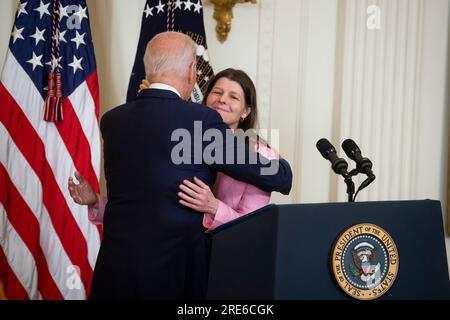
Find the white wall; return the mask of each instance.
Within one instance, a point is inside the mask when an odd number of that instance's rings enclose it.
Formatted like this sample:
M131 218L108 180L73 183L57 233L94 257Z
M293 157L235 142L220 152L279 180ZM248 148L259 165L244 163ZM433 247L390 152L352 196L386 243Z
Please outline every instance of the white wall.
M342 181L332 173L329 165L316 150L315 143L321 137L329 138L338 148L344 138L352 137L373 161L377 180L359 196L360 200L412 199L438 199L446 208L449 131L449 11L449 0L258 0L257 4L239 4L235 7L232 29L226 42L222 45L215 37L215 21L212 17L213 7L209 0L204 0L205 25L212 66L217 71L227 67L243 68L257 84L261 127L271 129L280 129L280 151L293 165L295 182L290 196L274 195L273 201L279 203L345 201L345 189ZM124 101L138 39L144 0L88 0L99 71L101 91L101 108L103 112ZM3 61L11 29L16 0L2 0L0 4L0 57ZM381 9L381 30L368 30L366 26L367 6L376 3Z

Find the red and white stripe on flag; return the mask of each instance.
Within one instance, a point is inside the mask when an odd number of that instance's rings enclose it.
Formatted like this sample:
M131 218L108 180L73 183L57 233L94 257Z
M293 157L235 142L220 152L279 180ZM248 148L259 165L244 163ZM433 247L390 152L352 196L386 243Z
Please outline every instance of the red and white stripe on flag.
M0 277L8 299L85 299L88 295L101 237L101 230L88 220L87 208L73 203L67 188L68 178L77 169L98 192L100 167L100 140L98 124L99 110L99 92L95 61L86 8L85 0L29 0L20 2L0 83ZM62 74L64 96L62 105L64 120L58 123L44 121L44 106L48 73L55 69L57 63ZM62 12L58 36L61 56L55 57L48 48L55 36L51 26L54 8L60 8L55 12ZM69 6L76 9L74 13L79 17L77 29L68 28Z

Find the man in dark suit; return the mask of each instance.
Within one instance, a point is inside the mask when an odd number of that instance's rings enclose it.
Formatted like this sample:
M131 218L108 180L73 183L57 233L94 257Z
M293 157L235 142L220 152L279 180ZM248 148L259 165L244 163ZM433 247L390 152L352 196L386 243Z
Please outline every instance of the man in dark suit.
M166 32L158 35L149 42L144 59L147 79L151 84L150 88L143 91L135 100L107 112L101 120L101 130L104 141L105 174L107 183L108 201L104 218L104 234L93 277L90 299L204 299L206 294L209 261L210 243L209 235L204 232L201 215L179 204L177 194L180 183L195 176L212 186L217 172L221 171L234 178L253 184L266 191L278 191L288 195L292 181L292 172L286 160L274 160L265 166L259 161L255 164L223 164L200 160L194 152L202 154L206 144L202 141L199 146L189 146L193 154L180 156L189 161L179 164L174 158L173 149L180 142L173 139L173 133L179 130L195 135L196 125L201 124L201 136L208 129L216 129L225 137L227 127L217 112L205 106L186 101L189 97L196 80L196 46L188 36L174 32ZM261 175L261 169L277 163L279 170L273 175ZM224 160L229 152L242 152L235 146L221 144ZM245 145L245 152L250 152Z

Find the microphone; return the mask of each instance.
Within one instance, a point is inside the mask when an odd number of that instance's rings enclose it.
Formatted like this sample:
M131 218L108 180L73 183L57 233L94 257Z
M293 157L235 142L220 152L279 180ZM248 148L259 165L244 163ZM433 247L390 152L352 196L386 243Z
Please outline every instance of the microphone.
M356 162L356 170L360 173L365 174L373 180L375 176L372 171L372 162L368 158L362 157L361 151L354 141L351 139L347 139L342 143L342 147L347 156L351 159Z
M331 165L334 172L343 176L347 179L350 177L347 171L348 166L347 162L343 159L337 156L336 150L332 144L326 139L322 137L316 144L317 148L323 157L331 162Z

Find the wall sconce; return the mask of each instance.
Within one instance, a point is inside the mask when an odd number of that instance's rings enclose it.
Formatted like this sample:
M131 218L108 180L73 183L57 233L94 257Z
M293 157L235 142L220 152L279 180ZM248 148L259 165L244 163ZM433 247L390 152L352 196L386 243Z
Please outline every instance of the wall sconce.
M236 3L245 3L247 2L256 3L256 0L210 0L214 5L214 13L213 17L217 22L216 31L217 37L222 44L227 38L228 34L231 29L231 23L233 18L233 14L232 10Z

